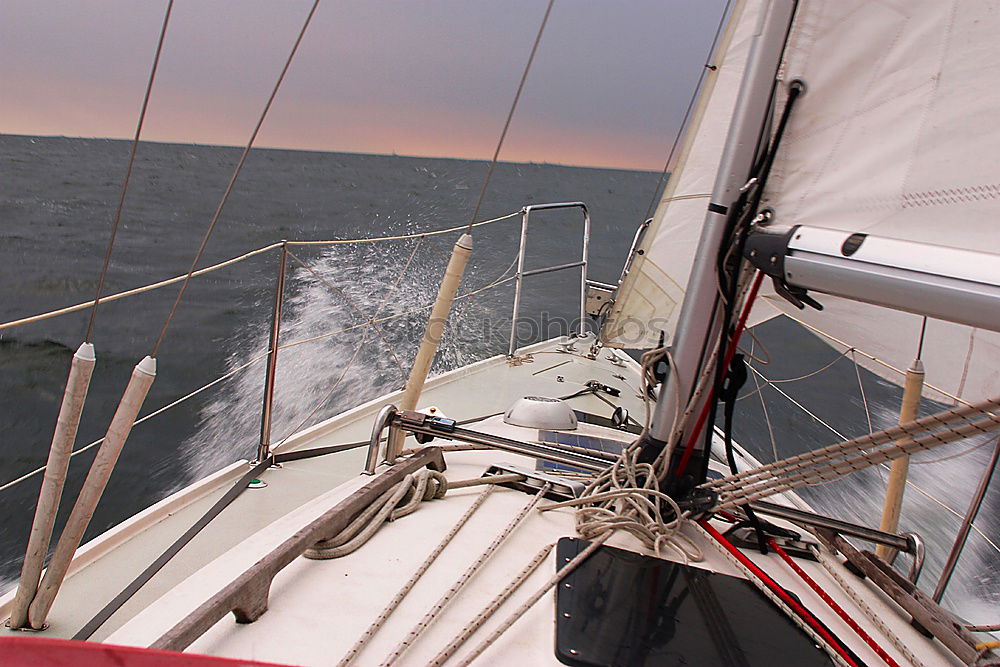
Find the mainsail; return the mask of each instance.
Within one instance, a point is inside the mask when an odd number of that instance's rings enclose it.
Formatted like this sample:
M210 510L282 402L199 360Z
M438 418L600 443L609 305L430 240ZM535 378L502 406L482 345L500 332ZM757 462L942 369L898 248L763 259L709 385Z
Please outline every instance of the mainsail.
M680 155L650 226L638 247L630 268L617 292L615 302L605 322L601 336L607 345L630 348L648 348L656 345L662 330L669 341L676 324L694 255L699 241L704 214L712 190L752 39L763 2L756 0L736 3L712 61L714 68L706 75L695 112L688 126Z
M1000 197L1000 132L994 122L1000 95L1000 49L990 48L1000 30L1000 12L986 0L899 0L891 2L799 0L780 73L782 83L803 79L808 91L796 104L767 184L764 205L774 210L773 224L785 227L802 224L1000 254L1000 228L994 216ZM735 10L715 63L720 67L707 82L675 172L631 268L623 280L601 333L606 343L625 347L652 347L665 329L668 343L675 326L757 17L761 4L750 0ZM827 342L842 341L878 359L857 356L857 360L890 380L900 381L900 375L888 368L905 369L915 357L923 323L921 316L817 294L825 311L799 310L771 291L754 308L751 325L782 312L826 334ZM969 402L995 394L1000 384L1000 333L929 319L922 352L929 384ZM786 85L778 85L775 114L783 108Z
M1000 132L995 121L1000 95L1000 49L993 48L1000 33L1000 13L995 4L984 0L902 0L891 2L799 0L785 55L781 78L804 80L808 89L794 110L768 183L764 204L774 210L774 225L807 225L1000 254L1000 227L995 219L1000 196ZM764 299L793 316L898 368L906 368L916 353L922 322L921 316L816 294L825 311L798 310L772 293ZM1000 333L930 319L922 353L929 383L969 402L995 394L1000 385ZM877 363L868 365L885 376L886 367ZM784 106L779 92L776 108Z

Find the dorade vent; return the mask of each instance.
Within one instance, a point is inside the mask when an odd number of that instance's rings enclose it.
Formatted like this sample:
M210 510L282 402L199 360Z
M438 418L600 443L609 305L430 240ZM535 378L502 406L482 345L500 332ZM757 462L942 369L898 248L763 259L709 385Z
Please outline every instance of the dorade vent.
M577 426L577 418L571 407L565 401L555 398L536 396L525 396L514 403L507 411L504 416L504 422L511 425L546 430L575 430Z

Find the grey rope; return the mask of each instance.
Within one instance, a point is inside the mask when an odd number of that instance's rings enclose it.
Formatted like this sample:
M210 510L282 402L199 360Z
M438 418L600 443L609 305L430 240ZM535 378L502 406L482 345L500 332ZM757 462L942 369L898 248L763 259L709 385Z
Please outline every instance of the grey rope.
M578 567L611 536L611 532L607 532L596 539L554 575L540 588L499 625L496 629L469 653L462 658L457 664L463 667L468 665L486 650L552 588L574 571Z
M145 117L162 50L174 0L169 0L161 28L155 53L143 99L135 132L131 147L126 169L120 189L119 197L113 218L112 228L97 285L96 292L87 327L85 337L85 342L91 342L99 304L100 303L114 245L119 227L125 199L134 165L136 154Z
M373 537L386 521L391 521L414 512L421 502L444 497L448 487L447 481L442 473L426 469L407 476L400 482L385 492L367 507L338 534L317 542L303 553L306 558L319 560L339 558L357 550Z
M437 617L444 608L478 571L492 555L506 540L515 529L551 488L551 483L545 483L531 501L525 505L504 529L480 555L472 565L467 568L455 582L410 631L406 636L381 663L382 667L387 667L395 663L420 635Z
M435 667L442 665L520 588L548 556L556 543L551 543L542 548L534 557L509 583L473 620L468 623L459 635L427 663Z
M383 610L376 619L365 631L338 664L338 667L346 667L354 662L360 652L378 631L440 554L472 516L482 505L495 488L495 484L489 484L485 490L478 495L476 499L455 525L450 530Z

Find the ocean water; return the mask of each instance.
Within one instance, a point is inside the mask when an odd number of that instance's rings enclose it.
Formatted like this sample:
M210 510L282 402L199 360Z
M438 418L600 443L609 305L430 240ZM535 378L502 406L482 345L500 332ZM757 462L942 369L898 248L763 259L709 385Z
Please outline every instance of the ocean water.
M158 355L158 373L143 415L233 370L228 379L135 428L87 534L90 538L176 489L256 450L264 370L262 362L237 371L266 350L278 256L274 250L207 276L194 279ZM456 234L375 244L297 247L289 266L281 343L306 341L279 354L273 440L397 387L414 353L438 281ZM340 239L417 233L466 223L487 164L475 161L273 150L253 151L200 265L205 266L280 240ZM4 272L0 322L92 299L128 150L126 141L0 136L0 271ZM238 156L238 149L187 145L142 144L108 276L107 294L184 273ZM750 381L739 404L736 438L764 461L839 440L823 421L850 437L894 422L899 388L862 370L863 399L853 364L844 358L823 374L782 388L814 413L808 416L771 386L754 395ZM0 484L44 464L71 354L83 339L88 313L84 311L0 332L0 426ZM613 283L658 179L655 173L528 164L500 164L479 217L501 216L529 203L584 200L591 209L590 277ZM101 306L94 338L98 362L76 446L101 438L133 365L149 352L177 290L174 286ZM904 529L919 531L930 544L923 586L932 589L951 540L990 449L988 443L960 458L912 468L917 489L908 491ZM435 373L506 351L513 289L510 282L460 302L451 316ZM973 621L991 623L1000 597L1000 558L990 543L999 540L1000 493L992 490L945 601ZM776 319L757 328L756 335L767 348L770 363L758 367L770 379L796 377L827 364L837 354L787 320ZM576 314L576 272L528 278L522 312L543 325L523 333L528 339L559 335ZM40 480L38 476L0 493L0 580L7 585L17 577ZM476 228L473 254L461 292L489 285L508 270L516 254L519 223L513 220ZM819 511L877 524L884 474L876 470L807 493ZM576 212L554 212L533 218L528 243L528 267L572 261L578 256L581 225ZM92 458L94 449L75 458L64 497L74 497ZM374 316L394 316L375 332L362 327L336 334ZM63 506L57 529L69 511Z

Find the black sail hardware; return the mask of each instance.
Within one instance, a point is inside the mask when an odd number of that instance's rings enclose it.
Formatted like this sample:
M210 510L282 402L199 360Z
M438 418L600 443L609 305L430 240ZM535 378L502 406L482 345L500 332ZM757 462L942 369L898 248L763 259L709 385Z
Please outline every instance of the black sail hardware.
M822 310L823 306L809 295L807 291L801 287L789 285L786 281L785 262L788 252L788 246L799 227L794 226L784 233L751 232L746 241L743 254L746 260L763 273L771 278L776 293L783 297L798 309L804 309L807 305L817 310Z

